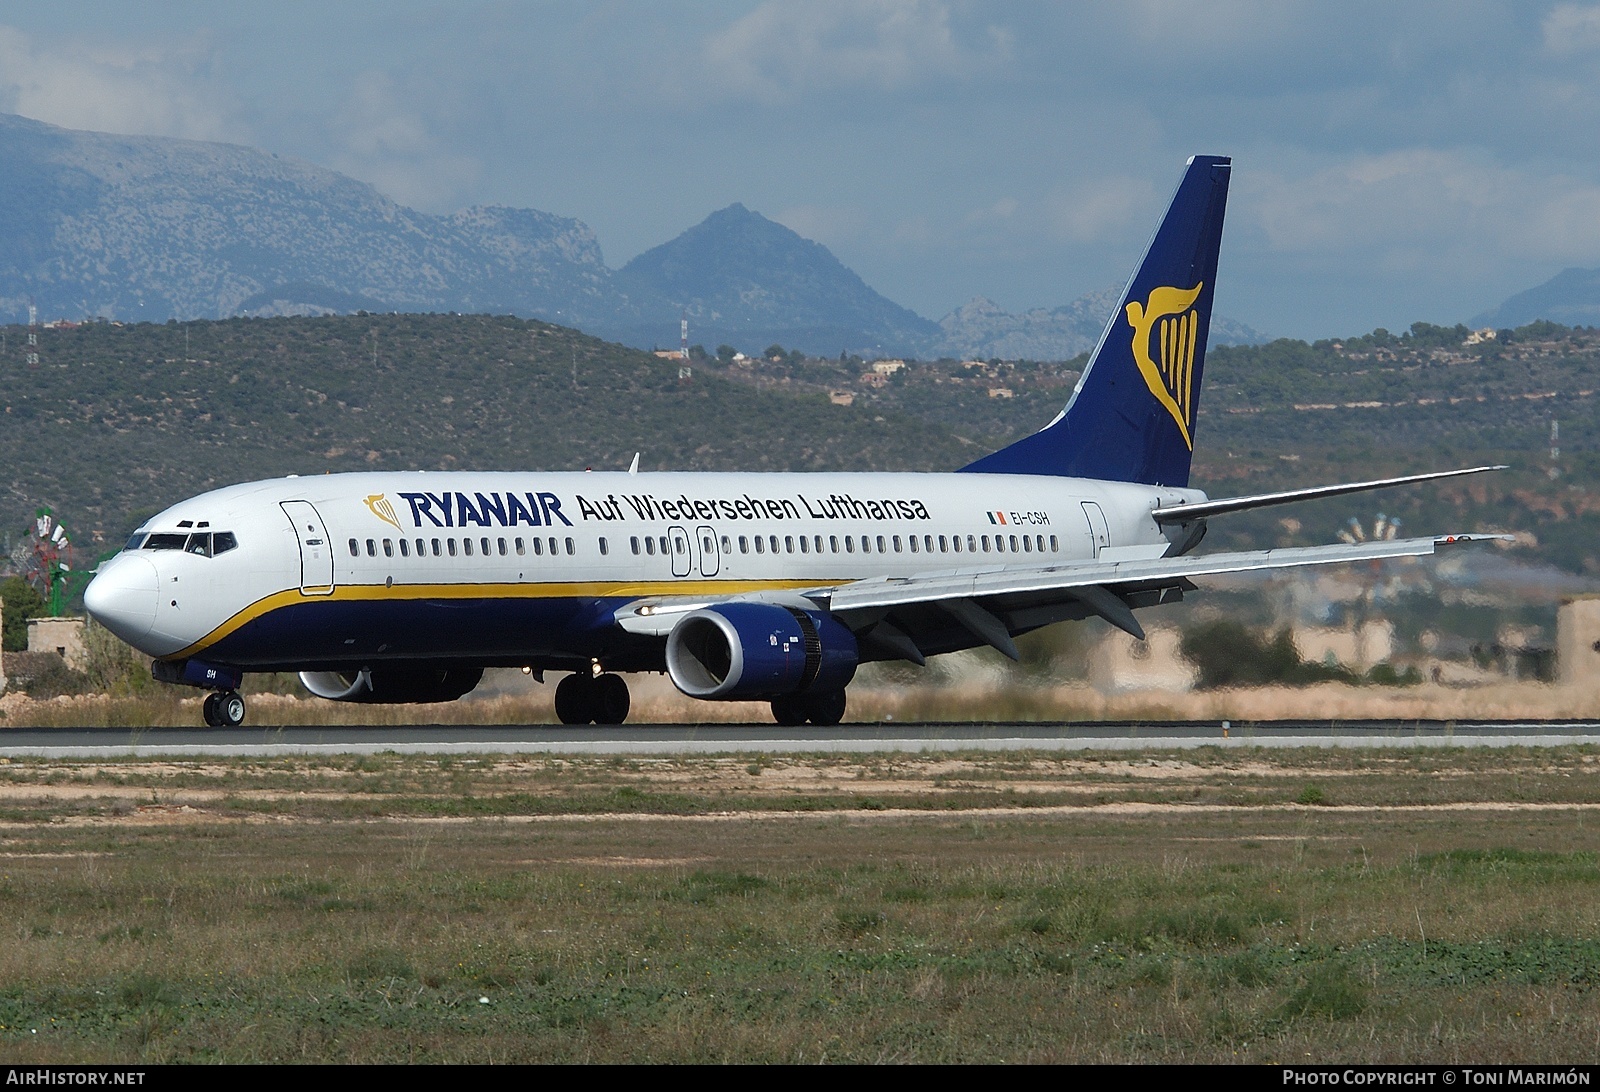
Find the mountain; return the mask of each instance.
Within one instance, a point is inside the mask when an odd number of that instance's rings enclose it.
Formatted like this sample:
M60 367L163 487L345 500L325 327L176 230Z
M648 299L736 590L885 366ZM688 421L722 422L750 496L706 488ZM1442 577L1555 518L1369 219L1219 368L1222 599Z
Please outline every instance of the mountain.
M755 353L773 342L827 356L842 350L861 353L906 352L938 333L936 324L882 297L823 246L736 203L716 212L672 240L635 257L616 274L619 286L636 299L662 299L671 309L669 322L654 321L649 327L602 327L598 332L641 346L648 340L671 341L678 314L687 313L692 340L710 346L726 342Z
M640 348L676 344L680 315L689 317L691 340L712 348L724 342L753 354L774 343L811 353L1066 360L1091 348L1116 301L1114 290L1016 316L978 298L936 324L878 294L825 247L736 203L614 271L606 266L593 231L580 221L530 209L482 206L438 216L401 206L362 182L314 165L235 145L76 131L0 113L0 190L7 198L0 224L0 317L21 315L33 297L45 318L143 320L316 315L366 311L507 313L564 324ZM1213 318L1214 342L1260 341L1253 331Z
M939 321L940 336L925 350L928 356L1013 360L1067 360L1092 350L1121 298L1121 287L1113 286L1052 309L1036 308L1018 315L1007 313L991 301L979 296ZM1217 315L1212 316L1210 345L1265 343L1268 339L1246 325Z
M1565 325L1600 325L1600 269L1569 268L1542 284L1511 297L1497 308L1474 317L1470 322L1473 327L1514 328L1542 319Z
M353 299L394 310L509 311L574 324L614 311L614 293L593 232L581 222L531 210L482 206L439 217L400 206L369 186L332 171L237 145L73 131L0 113L0 177L8 198L0 227L0 310L16 313L33 295L45 315L162 321L168 318L223 317L244 311L287 313L340 310Z

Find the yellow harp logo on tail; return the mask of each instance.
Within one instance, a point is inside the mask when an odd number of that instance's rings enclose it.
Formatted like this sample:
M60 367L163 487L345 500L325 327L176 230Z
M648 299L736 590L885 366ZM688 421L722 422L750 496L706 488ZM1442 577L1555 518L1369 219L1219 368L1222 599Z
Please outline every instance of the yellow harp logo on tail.
M372 513L380 519L392 525L398 530L404 530L399 523L394 509L386 494L377 494L364 497L364 502Z
M1192 450L1193 394L1193 372L1200 317L1192 307L1204 288L1202 283L1187 290L1171 287L1158 287L1152 290L1145 304L1134 301L1127 304L1125 310L1133 331L1132 351L1140 372L1152 394L1174 419L1187 446Z

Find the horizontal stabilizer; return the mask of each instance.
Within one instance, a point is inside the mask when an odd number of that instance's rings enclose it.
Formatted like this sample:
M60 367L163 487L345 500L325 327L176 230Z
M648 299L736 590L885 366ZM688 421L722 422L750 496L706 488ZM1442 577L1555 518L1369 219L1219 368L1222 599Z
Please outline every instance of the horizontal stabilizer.
M1157 523L1183 523L1227 513L1427 481L1508 469L1502 464L1412 475L1353 483L1346 483L1273 493L1184 504L1155 509L1152 514Z

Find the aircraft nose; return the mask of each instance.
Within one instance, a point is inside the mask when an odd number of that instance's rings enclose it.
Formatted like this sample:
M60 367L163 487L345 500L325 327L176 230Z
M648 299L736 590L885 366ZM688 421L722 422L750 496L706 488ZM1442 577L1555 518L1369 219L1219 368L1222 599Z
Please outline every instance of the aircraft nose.
M155 567L148 559L134 555L121 555L103 566L84 592L84 607L93 618L123 640L137 647L150 632L155 621L158 598L158 576Z

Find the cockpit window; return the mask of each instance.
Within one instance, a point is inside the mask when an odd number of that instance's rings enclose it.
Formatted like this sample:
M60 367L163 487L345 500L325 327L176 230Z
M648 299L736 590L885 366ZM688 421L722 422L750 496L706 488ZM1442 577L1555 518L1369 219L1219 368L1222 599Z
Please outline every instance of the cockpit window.
M213 556L222 554L236 548L238 544L235 534L231 532L217 532L212 535L212 552Z
M185 551L189 553L207 557L211 556L211 533L196 533L189 536L189 540L185 547Z
M185 533L155 533L149 535L144 544L143 548L149 550L179 550L184 549L190 536Z
M142 532L136 532L130 537L125 546L124 549L128 551L138 550L143 543L146 537L146 533Z

